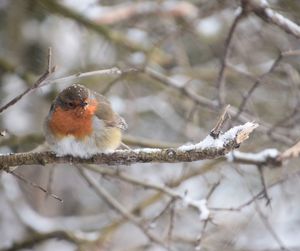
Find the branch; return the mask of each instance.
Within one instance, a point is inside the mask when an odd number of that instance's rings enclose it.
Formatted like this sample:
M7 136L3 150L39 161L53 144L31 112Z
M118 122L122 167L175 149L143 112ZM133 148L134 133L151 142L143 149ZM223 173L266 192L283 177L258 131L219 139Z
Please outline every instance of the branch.
M163 247L166 245L161 240L151 233L143 226L141 221L137 218L119 203L115 198L108 193L108 191L101 186L91 177L83 170L79 168L78 169L81 175L86 181L88 184L100 198L104 199L108 205L110 205L112 208L123 216L136 226L141 229L142 232L153 242Z
M243 10L249 12L253 12L264 20L269 23L275 24L286 32L290 34L291 34L297 38L300 38L300 26L293 22L287 18L269 8L267 2L268 1L256 0L242 0L242 6Z
M103 175L114 177L129 183L146 188L155 190L161 192L170 197L171 197L172 201L180 200L180 201L184 202L185 205L195 209L199 212L200 215L200 219L203 220L207 219L209 215L209 211L206 205L207 200L205 199L199 200L195 200L190 198L186 195L171 188L165 185L163 185L141 180L140 178L136 178L128 175L124 173L110 169L98 168L100 167L92 166L87 166L86 168Z
M49 83L60 82L73 81L78 79L81 78L93 76L106 75L122 75L123 73L121 70L116 67L113 67L113 68L90 71L82 73L77 73L67 76L53 79L45 81L43 84L43 86L49 84Z
M86 159L70 156L58 156L52 152L39 152L21 153L0 155L0 169L8 171L8 167L24 165L43 165L55 163L108 164L106 165L130 165L136 163L142 163L157 162L164 163L189 162L206 159L213 159L223 156L234 149L239 147L242 142L246 140L254 129L258 127L257 123L247 122L246 124L234 127L225 132L215 139L209 135L202 141L197 144L184 145L177 148L157 149L153 148L149 148L130 150L118 150L108 153L100 153Z
M52 65L52 55L51 48L49 48L48 52L47 69L44 74L40 76L36 82L22 93L14 98L6 104L1 107L0 108L0 113L1 113L5 110L11 106L15 104L20 100L27 94L33 90L37 88L44 83L49 76L55 71L55 67L53 66Z
M281 161L292 158L296 158L300 156L300 141L298 142L293 146L286 150L278 157L278 161Z
M233 151L227 154L226 157L229 162L239 163L244 164L250 164L258 166L265 166L269 165L274 166L280 166L284 163L282 162L290 159L297 158L300 156L300 141L294 145L283 152L282 153L278 150L274 148L265 149L257 153L246 153L238 151Z
M225 43L225 47L223 56L221 60L221 67L218 76L217 80L218 98L219 105L223 105L225 101L225 89L226 91L225 84L225 70L227 65L227 61L229 53L230 46L233 36L238 24L242 19L244 16L244 11L241 11L235 18L231 26L227 37Z
M99 24L95 22L78 12L60 3L62 1L48 0L43 0L41 1L36 1L36 3L41 5L42 7L55 14L57 14L75 21L86 28L93 31L102 36L108 40L123 48L125 48L131 51L141 51L147 53L152 49L140 43L133 42L133 40L127 37L122 33L115 30L111 29L107 26ZM171 57L161 50L156 47L155 56L159 59L156 61L163 62L169 62L171 59Z
M227 160L230 162L238 163L243 164L250 164L260 166L272 165L273 166L281 166L282 162L279 158L281 154L280 153L277 149L266 149L261 151L257 153L246 153L238 151L233 151L227 154Z
M99 17L95 19L98 24L110 24L108 25L124 22L137 17L143 18L143 17L151 15L160 16L167 16L175 18L182 18L191 19L197 16L198 10L196 6L186 1L172 2L167 4L163 4L153 1L143 1L139 2L129 2L118 4L105 8L108 10Z
M231 105L227 105L224 110L222 114L217 122L217 123L213 129L212 129L210 134L214 139L218 137L225 122L229 115L228 114L228 110L230 106Z
M144 73L148 76L164 85L175 89L192 101L196 104L214 111L219 110L219 106L217 102L211 100L203 96L198 95L196 91L192 89L186 87L186 85L180 86L171 78L149 67L144 68ZM294 142L287 136L286 136L284 132L276 130L270 133L270 129L272 129L272 125L262 121L260 121L259 131L263 133L268 133L271 135L277 140L285 144L291 144ZM248 121L254 120L253 117L245 112L244 112L237 118L239 122L244 123ZM234 117L238 112L238 108L233 106L228 109L228 114Z
M237 119L239 116L243 111L244 110L247 103L251 96L258 87L262 84L266 77L274 71L280 62L283 57L282 53L280 53L276 59L274 61L271 66L269 70L258 77L254 82L254 83L245 95L240 105L239 106L237 113L234 117L233 120Z
M200 176L210 171L215 168L217 164L221 162L221 158L213 161L207 162L203 165L201 169L198 168L194 169L188 169L181 176L174 179L171 179L165 183L169 188L173 188L175 189L180 186L183 182L200 175ZM136 204L132 206L130 212L134 214L140 214L145 210L152 205L156 203L163 197L164 193L162 192L158 192L149 196ZM126 219L124 217L114 221L107 226L106 225L105 229L101 232L106 233L101 236L101 241L105 240L105 237L115 231L121 225L125 223L126 223ZM97 171L98 172L100 168L98 166ZM91 169L92 165L88 167ZM103 171L102 169L101 172Z

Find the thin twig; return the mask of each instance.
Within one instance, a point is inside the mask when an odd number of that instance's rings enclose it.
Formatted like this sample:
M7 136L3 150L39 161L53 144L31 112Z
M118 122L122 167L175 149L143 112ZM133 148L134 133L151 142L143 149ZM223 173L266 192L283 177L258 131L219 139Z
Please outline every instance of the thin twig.
M113 197L101 186L98 185L95 180L90 177L85 170L80 169L79 167L78 170L81 175L86 181L93 189L97 195L103 199L116 211L131 222L136 226L141 229L144 234L153 242L165 248L165 244L159 239L151 233L149 232L147 228L144 227L138 219L125 208Z
M297 38L300 38L300 26L294 22L280 14L269 8L267 1L257 0L242 0L242 9L248 12L252 11L253 12L258 16L262 18L265 21L272 24L276 25L286 32L292 35Z
M228 110L230 106L231 105L227 105L224 110L217 122L215 126L211 131L210 134L214 139L218 138L222 128L228 117Z
M116 76L122 75L122 71L116 67L113 67L113 68L98 70L85 72L83 73L77 73L67 76L59 78L53 79L46 81L44 81L43 86L51 83L58 82L64 82L71 81L86 77L104 75L110 75L108 76L114 75L118 75Z
M255 83L254 83L246 94L245 94L236 114L233 118L233 120L236 120L244 110L245 107L247 102L256 89L262 84L266 77L274 71L278 65L282 58L282 54L280 52L277 58L276 58L268 71L264 73L256 79Z
M256 200L255 201L255 208L259 216L266 228L268 230L270 234L277 243L281 250L283 251L287 251L290 249L287 249L281 239L277 234L273 227L270 223L266 216L265 216L260 208L260 207Z
M203 238L207 228L209 222L213 223L212 222L212 218L210 217L208 217L204 222L202 228L202 229L197 240L197 244L196 245L195 250L201 250L201 246ZM209 191L206 197L207 202L209 199L215 191L220 184L221 184L221 180L217 181L219 182L214 183L210 190Z
M204 235L206 231L206 229L208 225L208 220L205 220L202 227L201 231L198 238L197 239L197 243L195 247L195 250L201 250L201 247L202 241L204 237Z
M55 172L55 166L51 166L53 167L50 167L49 172L47 185L47 189L51 194L52 192L52 188Z
M29 180L20 174L15 173L17 172L12 171L8 171L8 173L12 174L14 176L25 183L43 192L47 195L61 202L63 202L63 199L62 199L56 195L50 192L46 189L35 183Z
M219 105L220 107L224 105L225 101L226 90L225 89L225 71L227 64L227 60L229 53L230 46L233 36L238 24L242 18L243 18L245 13L242 10L235 18L231 26L226 39L224 48L225 47L223 56L221 60L221 67L218 76L216 86L218 90L218 99Z
M207 108L214 111L218 111L219 109L218 103L203 96L197 94L196 91L186 87L186 85L178 86L174 80L159 72L149 67L144 68L144 73L153 79L157 80L164 85L175 89L192 101L202 107ZM286 135L286 131L279 130L272 132L272 136L278 141L288 145L293 143L293 141L290 137ZM238 118L239 121L244 123L248 121L256 120L249 114L243 112ZM263 133L267 133L272 126L272 125L262 121L260 121L260 127L257 129ZM231 116L235 116L238 112L238 107L231 106L228 111Z
M221 183L221 180L217 181L217 182L213 184L206 197L206 200L210 200L209 199Z
M168 233L167 238L167 243L168 251L171 251L171 243L173 231L175 223L175 203L172 203L170 209L170 217Z
M266 200L266 206L271 205L270 202L271 204L271 198L269 196L266 183L265 180L262 166L258 165L257 167L258 169L261 181L261 182L263 189L264 193L263 191L263 196Z
M5 110L11 106L15 104L19 101L27 94L33 90L41 86L44 82L51 74L55 72L55 67L52 66L52 55L51 48L48 49L47 65L47 69L45 73L39 77L37 81L30 87L27 89L22 93L14 98L6 104L1 107L0 109L0 113L1 113Z
M254 195L243 203L236 207L225 208L211 207L210 208L211 211L233 211L238 212L250 205L255 201L263 196L265 191L263 188L261 191ZM300 172L298 171L297 171L292 174L290 174L286 175L278 180L267 186L267 188L270 190L272 188L285 182L291 178L299 177Z
M95 172L99 173L103 175L108 175L115 178L118 178L129 183L143 187L150 189L153 189L163 193L164 194L170 196L175 202L175 200L179 200L184 201L185 199L185 195L172 189L165 185L156 184L141 180L141 179L133 177L117 171L115 171L108 169L102 169L95 166L89 166L85 167ZM198 210L199 208L197 204L192 202L188 204L188 205Z
M176 179L166 183L170 188L174 188L180 185L182 182L199 175L202 175L207 172L210 171L220 163L221 163L220 159L208 162L200 169L189 169L189 171L180 177ZM164 194L163 192L158 192L146 198L140 202L133 206L130 212L134 213L136 212L140 212L152 205L161 199ZM110 229L112 228L116 229L116 226L120 226L120 225L125 223L127 219L121 218L111 223L106 229ZM105 237L101 237L102 240Z
M172 197L169 201L158 214L151 219L151 223L154 223L156 221L163 215L168 211L174 202L174 200Z

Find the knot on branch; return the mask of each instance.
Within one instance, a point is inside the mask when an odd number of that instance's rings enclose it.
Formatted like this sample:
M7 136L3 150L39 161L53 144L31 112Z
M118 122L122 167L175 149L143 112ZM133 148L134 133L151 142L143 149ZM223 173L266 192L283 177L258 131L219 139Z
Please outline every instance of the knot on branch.
M166 152L166 154L168 161L174 161L176 158L176 153L174 149L167 149Z

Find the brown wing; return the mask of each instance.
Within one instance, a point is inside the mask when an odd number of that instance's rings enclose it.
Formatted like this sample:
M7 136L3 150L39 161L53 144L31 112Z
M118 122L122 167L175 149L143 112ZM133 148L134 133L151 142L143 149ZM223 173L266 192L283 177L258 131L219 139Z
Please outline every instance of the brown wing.
M123 130L126 130L128 126L127 125L127 124L123 118L112 110L111 104L104 96L99 94L95 92L92 93L92 94L96 99L98 103L98 108L96 114L97 117L105 122L106 125L110 127L115 127L119 128Z

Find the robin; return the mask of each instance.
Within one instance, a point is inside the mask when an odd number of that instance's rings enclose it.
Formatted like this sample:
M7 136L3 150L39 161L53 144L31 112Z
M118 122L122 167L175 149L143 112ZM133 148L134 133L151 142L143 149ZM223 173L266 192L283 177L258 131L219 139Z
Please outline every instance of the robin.
M127 125L124 119L115 112L113 110L109 101L103 96L79 84L73 84L59 93L53 102L45 122L45 130L46 140L54 152L61 156L68 155L77 156L83 158L87 158L99 152L107 152L118 148L121 142L121 131L127 129Z

